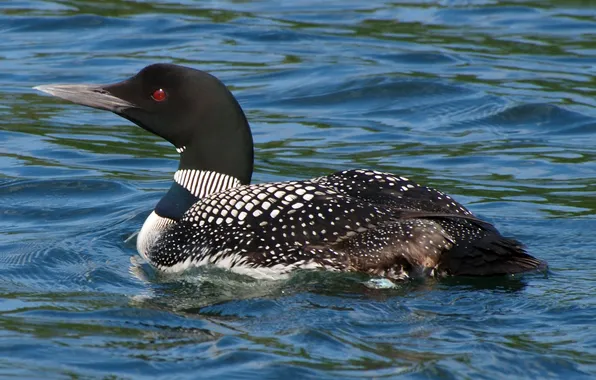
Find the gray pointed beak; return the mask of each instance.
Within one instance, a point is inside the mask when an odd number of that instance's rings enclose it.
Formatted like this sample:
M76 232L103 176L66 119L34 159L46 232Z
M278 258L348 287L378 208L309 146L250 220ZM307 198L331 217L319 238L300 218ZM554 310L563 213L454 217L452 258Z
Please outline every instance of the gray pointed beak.
M72 102L78 104L94 108L117 112L130 108L137 108L134 104L119 98L111 94L99 85L81 85L59 84L53 84L49 85L41 85L32 88L40 91Z

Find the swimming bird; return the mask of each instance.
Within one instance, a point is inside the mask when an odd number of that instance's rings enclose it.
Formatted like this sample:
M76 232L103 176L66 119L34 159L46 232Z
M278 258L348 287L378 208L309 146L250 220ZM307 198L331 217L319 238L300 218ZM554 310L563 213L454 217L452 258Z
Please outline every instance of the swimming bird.
M171 187L145 221L137 237L137 251L153 266L166 272L178 272L194 266L213 265L259 278L280 278L297 269L319 269L365 273L394 280L401 280L419 277L456 275L479 276L513 274L544 267L543 262L529 255L518 240L502 236L493 225L476 217L462 205L443 192L417 183L405 177L369 169L350 169L306 180L251 184L253 169L253 141L250 126L237 100L221 81L204 71L172 64L152 64L128 79L111 85L61 84L41 85L35 89L78 104L113 112L171 143L180 155L180 162Z

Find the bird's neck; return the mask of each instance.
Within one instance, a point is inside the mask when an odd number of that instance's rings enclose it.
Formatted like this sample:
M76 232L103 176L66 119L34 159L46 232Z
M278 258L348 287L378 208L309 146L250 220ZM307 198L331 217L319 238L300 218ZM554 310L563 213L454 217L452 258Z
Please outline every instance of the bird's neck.
M179 170L191 170L210 171L238 179L241 184L249 184L252 176L254 155L252 134L246 117L240 106L232 94L228 92L226 101L215 102L210 108L210 112L203 113L195 129L191 130L183 141L175 145L180 154L180 161Z
M237 179L242 184L249 184L251 180L253 168L253 151L252 138L250 136L219 136L216 138L206 138L206 136L201 136L201 141L197 141L193 142L188 145L176 148L180 153L180 161L177 173L196 172L211 172ZM234 141L237 137L241 141Z

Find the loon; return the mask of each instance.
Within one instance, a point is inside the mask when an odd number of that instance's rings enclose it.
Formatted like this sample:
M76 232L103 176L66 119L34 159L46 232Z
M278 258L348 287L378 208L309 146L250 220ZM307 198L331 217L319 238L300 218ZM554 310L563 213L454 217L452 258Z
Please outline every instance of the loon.
M147 218L137 237L137 249L140 255L154 267L165 272L179 272L191 267L211 265L259 278L280 278L297 269L322 269L334 271L359 272L392 280L401 280L424 277L465 276L490 276L520 273L544 267L545 263L529 255L517 240L503 236L489 223L478 218L462 205L443 192L419 184L407 178L374 170L346 170L307 180L251 184L253 169L253 139L247 119L237 100L221 81L206 72L178 65L157 63L146 67L129 79L110 85L55 84L33 87L38 90L81 105L113 112L171 143L180 155L179 166L170 189Z

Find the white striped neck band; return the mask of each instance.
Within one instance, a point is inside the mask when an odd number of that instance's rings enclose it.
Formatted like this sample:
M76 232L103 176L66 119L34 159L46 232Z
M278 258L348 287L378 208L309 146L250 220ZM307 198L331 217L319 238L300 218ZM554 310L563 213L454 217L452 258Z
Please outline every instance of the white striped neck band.
M211 171L207 171L187 169L179 169L174 175L175 182L186 189L192 194L197 197L202 198L211 194L218 193L238 186L241 184L239 180L231 176Z

